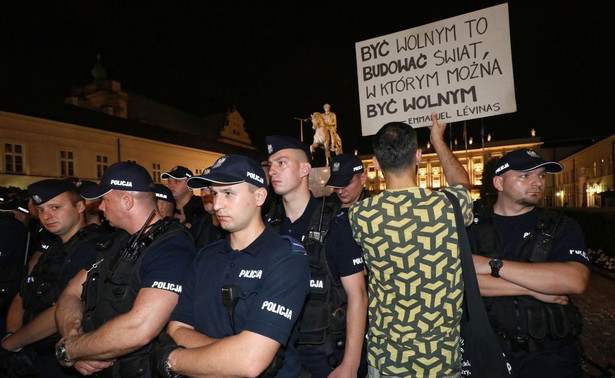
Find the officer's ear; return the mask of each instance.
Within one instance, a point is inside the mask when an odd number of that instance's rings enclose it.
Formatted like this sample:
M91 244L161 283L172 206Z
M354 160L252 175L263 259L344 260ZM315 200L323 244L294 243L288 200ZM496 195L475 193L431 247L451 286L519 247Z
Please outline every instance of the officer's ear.
M254 194L256 199L256 205L259 206L259 207L263 205L266 199L268 193L266 188L258 187L260 188L257 188Z
M75 206L78 212L79 213L83 213L85 210L86 209L85 200L79 200L76 204Z
M360 175L360 180L361 186L364 186L366 182L367 178L367 176L364 170Z
M126 210L129 210L134 206L135 200L134 196L127 192L123 192L120 198L120 202L122 207Z
M312 168L310 163L308 162L301 162L300 165L300 171L301 177L304 177L309 176L311 169Z
M496 175L493 178L493 184L494 188L500 192L503 191L503 180L502 176Z

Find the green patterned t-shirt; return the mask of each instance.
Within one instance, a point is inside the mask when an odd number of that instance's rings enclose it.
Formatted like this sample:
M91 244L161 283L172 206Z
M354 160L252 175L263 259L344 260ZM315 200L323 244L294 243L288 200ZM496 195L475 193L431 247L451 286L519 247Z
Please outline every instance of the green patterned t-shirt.
M354 237L364 252L364 260L369 270L369 311L368 362L385 375L424 377L439 377L459 372L459 324L462 312L463 283L454 210L445 194L427 189L415 187L395 190L388 190L355 204L348 213ZM472 204L470 192L460 184L444 189L457 196L467 226L472 222Z

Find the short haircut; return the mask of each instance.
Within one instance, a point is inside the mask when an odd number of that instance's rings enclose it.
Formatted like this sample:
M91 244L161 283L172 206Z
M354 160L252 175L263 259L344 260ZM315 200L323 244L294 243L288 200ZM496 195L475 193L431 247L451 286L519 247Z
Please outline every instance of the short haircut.
M375 155L382 170L396 173L400 173L411 165L414 160L418 146L416 131L408 124L400 122L391 122L384 125L373 138L372 144Z
M84 202L85 201L81 196L78 190L76 189L71 189L65 192L68 193L68 197L71 203L75 206L80 202Z
M300 163L310 163L310 160L304 151L297 149L292 149L292 154L295 159Z
M157 209L157 205L156 200L155 193L151 192L146 192L130 191L134 198L136 199L146 206L151 208L153 209Z
M248 187L248 191L251 193L255 193L256 191L259 187L258 187L255 185L251 183L247 183L246 181L246 183Z

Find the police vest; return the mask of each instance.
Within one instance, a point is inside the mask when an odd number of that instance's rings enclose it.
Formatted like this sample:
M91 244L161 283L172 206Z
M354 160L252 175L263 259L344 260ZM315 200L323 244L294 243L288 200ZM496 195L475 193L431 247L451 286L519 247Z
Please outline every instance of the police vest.
M23 321L26 323L48 308L54 305L59 295L64 288L60 286L58 280L61 276L66 268L66 264L72 255L78 252L83 243L97 239L101 237L105 234L95 223L82 228L65 243L57 242L52 245L41 257L30 273L23 282L20 290L24 311L24 316Z
M328 350L333 348L332 344L336 344L336 338L346 329L347 295L340 281L334 279L329 267L325 252L325 238L329 230L330 223L340 210L341 204L336 196L330 197L323 197L321 204L312 216L308 229L303 241L310 267L310 291L299 322L299 345L320 345ZM281 222L282 206L281 201L277 201L265 218L267 224L279 234L279 226Z
M567 339L572 339L580 334L582 325L582 316L576 306L570 302L566 305L553 304L540 301L530 296L508 296L504 297L485 297L484 300L491 323L497 333L505 339L526 338L531 340L552 341ZM529 235L524 238L517 251L505 251L499 234L494 222L493 207L486 207L481 213L477 224L472 226L476 241L476 253L494 258L501 258L509 260L525 262L543 262L547 260L553 240L561 229L560 225L569 221L567 217L552 211L540 209L537 226ZM544 346L549 349L549 344Z
M130 311L141 287L141 281L139 270L143 259L149 250L167 240L182 233L188 234L187 229L179 223L178 219L167 217L153 224L150 229L136 240L134 235L126 242L126 233L119 234L107 245L103 247L98 262L89 270L82 294L82 298L85 303L85 309L83 317L83 328L85 332L90 332L98 328L109 320ZM152 342L143 348L130 354L129 356L145 354L149 352Z

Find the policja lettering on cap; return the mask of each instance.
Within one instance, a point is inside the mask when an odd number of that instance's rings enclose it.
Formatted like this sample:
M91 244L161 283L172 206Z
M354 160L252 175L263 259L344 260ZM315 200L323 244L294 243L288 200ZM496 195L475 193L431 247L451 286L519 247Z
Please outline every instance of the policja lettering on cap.
M265 175L264 171L258 162L253 159L246 156L238 155L225 155L218 159L211 168L205 170L201 175L190 178L186 183L189 189L193 190L209 186L213 183L220 184L235 184L243 182L249 183L262 188L266 187Z
M153 181L148 171L143 167L133 162L118 162L109 166L103 175L99 185L91 185L81 190L82 197L86 199L97 199L114 190L145 192L150 192L153 187Z
M560 163L552 161L545 161L536 151L529 149L519 149L510 152L501 157L494 171L495 175L501 175L509 170L526 172L544 166L547 173L558 173L562 171L563 167Z
M174 204L176 203L171 191L168 187L162 184L154 184L154 187L152 188L152 192L154 192L157 199L163 200Z
M355 174L363 172L364 168L361 160L356 155L345 153L337 155L332 159L330 177L325 186L336 188L344 188L348 186Z

